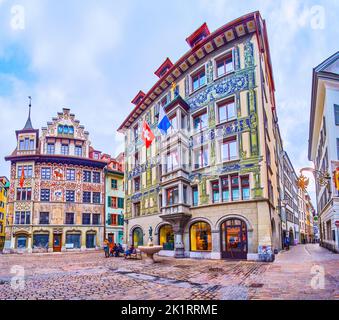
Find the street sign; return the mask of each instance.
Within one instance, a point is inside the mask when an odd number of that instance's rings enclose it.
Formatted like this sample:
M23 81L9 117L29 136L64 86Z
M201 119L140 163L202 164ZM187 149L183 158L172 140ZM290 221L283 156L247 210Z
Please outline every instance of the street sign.
M335 221L335 226L338 227L339 227L339 220Z

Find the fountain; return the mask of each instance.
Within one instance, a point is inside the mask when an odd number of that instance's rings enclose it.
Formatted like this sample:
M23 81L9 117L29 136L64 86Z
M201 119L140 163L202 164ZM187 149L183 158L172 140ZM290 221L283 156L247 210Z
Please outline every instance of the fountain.
M150 225L149 232L149 240L147 246L138 246L138 249L146 254L148 259L147 258L148 262L152 264L155 263L154 255L163 249L163 246L157 245L153 245L152 228Z

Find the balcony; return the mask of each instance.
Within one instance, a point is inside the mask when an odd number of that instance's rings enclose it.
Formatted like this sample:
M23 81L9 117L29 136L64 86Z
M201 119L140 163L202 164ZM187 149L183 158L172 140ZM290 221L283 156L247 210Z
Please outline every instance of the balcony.
M18 156L24 156L31 155L35 155L37 154L37 150L18 150L17 153Z
M190 206L186 204L180 203L178 204L177 204L166 206L161 208L161 214L164 215L170 215L183 214L185 215L190 214Z

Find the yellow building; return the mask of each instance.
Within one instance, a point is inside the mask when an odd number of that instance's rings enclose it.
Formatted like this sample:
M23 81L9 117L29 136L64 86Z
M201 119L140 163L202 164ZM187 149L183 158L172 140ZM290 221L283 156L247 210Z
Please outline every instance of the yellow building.
M7 198L9 186L10 185L9 181L6 177L2 176L1 178L0 176L0 251L2 251L4 246L5 240L5 236L6 216Z

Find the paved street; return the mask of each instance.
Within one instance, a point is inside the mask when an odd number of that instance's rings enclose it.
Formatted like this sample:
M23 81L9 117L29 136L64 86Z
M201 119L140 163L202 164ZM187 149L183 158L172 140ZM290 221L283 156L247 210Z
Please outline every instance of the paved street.
M334 254L314 244L294 246L290 251L279 253L274 264L244 261L211 261L186 259L178 260L162 257L157 257L158 263L149 266L145 260L126 260L122 258L104 258L103 252L54 254L14 255L0 255L0 299L172 299L227 299L339 299L339 255ZM19 275L20 267L24 267L25 279L23 290L11 286L15 281L11 280L15 273L11 274L11 268ZM320 276L324 270L325 276L323 289L319 289L321 282L316 282L311 286L312 278ZM317 275L311 273L314 266L321 272Z

